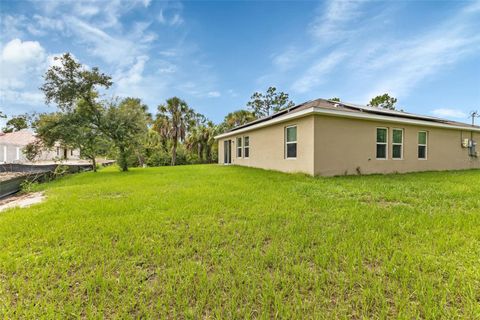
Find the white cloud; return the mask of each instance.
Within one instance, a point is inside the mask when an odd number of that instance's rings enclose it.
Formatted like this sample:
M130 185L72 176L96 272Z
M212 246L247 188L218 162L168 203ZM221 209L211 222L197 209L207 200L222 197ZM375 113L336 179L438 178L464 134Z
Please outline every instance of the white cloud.
M375 79L372 83L372 89L364 98L371 97L378 93L389 92L397 96L405 96L423 80L452 65L480 49L480 36L477 31L478 23L471 10L462 10L459 14L455 15L450 19L439 25L431 31L411 39L396 42L390 45L385 45L383 50L377 53L373 59L360 70L368 74L375 74Z
M260 83L273 83L281 81L292 90L298 93L308 93L315 90L317 95L325 89L332 91L332 86L337 86L333 91L352 96L361 101L368 101L372 96L387 92L399 98L408 96L419 84L479 51L480 49L479 20L480 2L469 3L451 12L443 19L424 29L416 29L414 34L401 33L391 25L404 7L404 3L391 3L387 5L374 5L369 1L354 1L332 0L319 6L318 16L310 23L306 32L311 36L308 42L303 43L299 42L287 44L282 52L272 55L272 72L258 78Z
M361 15L360 7L367 2L363 1L329 0L322 9L321 13L310 26L310 32L318 39L329 42L329 43L342 41L346 37L356 31L349 24L354 20L360 17Z
M217 98L215 97L220 97L221 95L222 94L218 91L212 91L208 92L207 96L210 97Z
M469 116L465 112L459 109L439 108L440 109L436 109L431 112L432 114L438 117L451 118L461 119L465 119Z
M292 84L292 89L298 92L302 93L306 92L323 82L328 80L327 75L341 62L345 59L346 55L345 53L337 52L333 52L327 56L318 60L297 80Z
M146 62L149 60L149 56L143 55L136 58L136 62L125 72L119 73L114 79L120 91L125 91L132 85L136 85L142 82L143 78L143 74Z
M25 41L23 42L19 39L14 39L9 42L3 47L1 56L2 62L7 63L12 63L21 66L32 63L32 61L35 65L38 61L42 61L44 58L45 52L43 48L38 41Z
M183 24L184 20L181 15L180 12L181 7L179 8L169 8L161 9L158 14L157 17L157 21L162 24L164 25L173 26L178 26Z
M129 39L125 35L117 37L112 36L104 31L89 24L75 17L71 17L67 20L72 27L71 30L78 36L79 40L90 45L90 53L102 59L108 63L115 63L124 66L134 63L134 58L140 55L141 45Z
M0 64L0 68L2 71L2 75L0 78L0 89L3 91L23 88L28 83L40 75L38 73L43 71L46 65L46 56L44 48L36 41L25 41L23 42L19 39L14 39L9 42L1 49Z

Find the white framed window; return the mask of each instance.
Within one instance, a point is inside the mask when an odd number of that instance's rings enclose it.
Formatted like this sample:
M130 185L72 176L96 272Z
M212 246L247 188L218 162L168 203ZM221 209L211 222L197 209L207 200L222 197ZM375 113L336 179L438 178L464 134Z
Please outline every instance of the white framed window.
M392 159L397 160L401 160L404 158L403 157L404 131L403 129L394 128L392 131Z
M5 144L3 147L3 162L7 162L7 147Z
M20 160L20 147L16 147L16 160Z
M418 134L418 159L423 160L427 160L428 152L428 135L427 131L419 131Z
M249 136L245 136L243 137L244 149L244 158L249 158L249 148L250 150L249 143Z
M60 149L58 146L56 149L56 155L59 156L60 154Z
M74 154L74 153L73 149L71 149L70 154L72 157Z
M388 157L388 147L387 149L388 141L388 130L389 129L380 127L376 129L376 159L379 160L386 160Z
M240 137L236 139L237 141L237 158L242 158L242 137Z
M297 157L297 127L298 126L294 125L293 126L289 126L285 128L285 158L288 159L296 159Z

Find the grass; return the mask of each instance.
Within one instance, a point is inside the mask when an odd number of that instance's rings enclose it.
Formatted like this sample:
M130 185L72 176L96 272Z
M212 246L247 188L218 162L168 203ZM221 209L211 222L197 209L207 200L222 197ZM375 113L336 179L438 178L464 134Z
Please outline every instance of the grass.
M0 318L208 318L409 318L480 318L480 170L379 176L316 178L232 166L198 165L190 166L138 169L123 174L112 168L70 176L39 186L48 196L47 202L25 209L14 209L0 214Z

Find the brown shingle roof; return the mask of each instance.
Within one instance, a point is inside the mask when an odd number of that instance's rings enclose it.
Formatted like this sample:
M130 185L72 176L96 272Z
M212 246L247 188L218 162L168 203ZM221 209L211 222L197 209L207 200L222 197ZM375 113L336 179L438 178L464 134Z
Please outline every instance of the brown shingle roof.
M324 99L315 99L281 111L269 116L255 120L241 126L236 127L229 131L230 132L244 128L289 114L294 113L313 107L323 109L340 110L345 112L373 114L397 118L409 119L426 121L445 124L448 125L464 127L467 129L472 127L472 126L468 124L434 117L420 115L406 112L366 106L351 103L331 101ZM472 128L480 129L480 126L473 126Z

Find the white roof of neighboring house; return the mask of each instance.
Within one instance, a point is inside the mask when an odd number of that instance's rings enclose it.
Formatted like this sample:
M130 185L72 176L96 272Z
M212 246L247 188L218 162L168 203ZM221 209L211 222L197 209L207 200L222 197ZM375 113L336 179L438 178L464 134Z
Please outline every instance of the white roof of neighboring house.
M5 133L1 132L0 135L0 144L14 145L21 146L25 146L33 142L37 139L35 136L35 134L31 131L27 129L22 129L22 130L14 132L9 133Z

